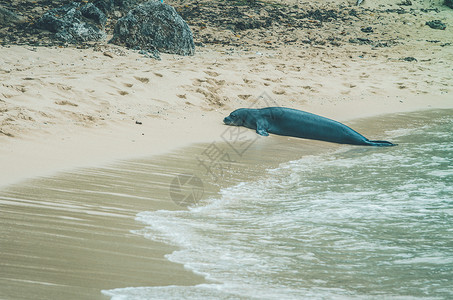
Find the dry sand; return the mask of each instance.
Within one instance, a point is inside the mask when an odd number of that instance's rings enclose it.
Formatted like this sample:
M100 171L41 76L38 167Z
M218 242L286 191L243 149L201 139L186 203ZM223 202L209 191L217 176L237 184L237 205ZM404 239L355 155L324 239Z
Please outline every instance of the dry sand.
M423 1L412 1L416 13L399 14L393 10L402 9L392 1L364 2L365 8L380 8L374 12L366 10L357 18L352 21L327 22L321 27L294 29L279 26L265 30L247 30L234 40L243 42L243 46L212 45L198 48L194 57L163 55L161 61L150 59L133 51L107 44L101 44L92 49L50 48L23 46L1 46L0 54L0 186L36 176L47 175L59 170L108 162L117 159L162 153L194 142L205 142L218 138L224 128L222 118L231 111L240 107L277 105L302 109L343 121L382 114L431 108L452 107L453 68L453 12L438 0L428 4ZM303 43L306 38L316 41L327 41L334 35L345 36L344 40L358 37L395 42L389 47L343 43L339 46ZM426 20L439 19L449 25L446 30L434 30L425 25ZM349 3L342 1L322 1L318 8L328 9ZM231 30L220 29L207 35L226 38ZM302 43L287 44L281 36L293 36ZM372 25L373 33L362 33L361 28ZM405 57L413 57L418 61L404 61ZM259 48L259 42L264 40L264 46ZM195 31L201 31L197 26L192 26ZM194 37L206 36L201 32Z
M222 125L222 118L235 108L276 105L298 108L348 123L355 119L399 112L407 112L426 109L453 108L453 45L453 13L436 1L428 4L440 8L439 12L400 15L391 12L384 21L379 14L369 14L355 24L341 25L351 37L362 35L360 28L369 24L389 40L398 37L400 42L390 47L377 47L346 43L336 47L314 44L286 44L270 30L267 37L258 37L253 30L233 39L266 40L271 47L246 46L240 47L213 45L198 47L194 57L183 57L163 54L161 61L149 59L134 51L106 44L90 49L19 46L0 46L0 185L5 195L17 190L46 197L38 191L54 184L51 177L36 181L24 180L82 168L109 165L120 160L161 155L197 143L220 141L226 126ZM141 258L149 255L145 242L126 234L134 225L133 215L136 211L171 206L131 201L130 206L114 215L110 209L119 209L121 198L109 208L95 202L89 209L101 208L99 216L85 219L96 231L88 232L81 224L61 223L75 227L67 235L78 233L108 259L117 259L108 249L87 238L95 233L103 234L106 240L119 245L118 255L125 260L124 267L139 264ZM191 284L202 281L201 277L187 278L182 267L167 265L161 255L170 249L157 244L150 247L159 268L153 274L161 274L155 284ZM84 275L83 264L77 274L88 277L79 281L79 289L74 289L72 298L76 299L85 284L90 296L97 293L97 287L113 288L124 277L89 283L96 275L95 271ZM288 35L304 38L308 35L322 40L336 33L334 23L328 30L324 28L290 31ZM434 17L448 23L447 30L433 30L423 24ZM22 213L33 217L29 224L45 222L45 215L27 207ZM399 8L389 1L367 2L363 4L368 7ZM68 220L81 217L72 208L61 214ZM26 276L9 287L13 290L25 288ZM9 210L10 219L20 225L21 215ZM71 266L72 259L55 266L60 271ZM281 143L280 137L268 137L265 143ZM86 205L75 197L68 200L73 205ZM125 271L126 285L136 279ZM104 274L122 267L115 265L103 270ZM135 257L126 258L131 249L137 251ZM225 38L225 32L213 32L220 39ZM41 233L29 228L35 237L42 238ZM420 8L424 2L414 1L414 8ZM56 278L43 279L42 287ZM168 276L173 272L182 272L180 277ZM88 254L79 249L80 260ZM401 60L413 56L417 61ZM334 6L345 1L330 1ZM131 248L123 247L120 243L129 243ZM363 132L365 126L356 129ZM392 130L391 123L385 127Z
M431 108L452 107L451 92L453 84L451 64L453 47L438 47L434 53L421 52L426 62L408 62L399 60L400 54L381 54L375 50L359 49L370 46L348 46L339 53L330 49L287 47L277 50L226 51L220 48L199 49L194 57L178 57L164 54L162 61L151 60L125 49L126 55L111 58L91 49L82 50L69 48L33 48L20 46L0 47L0 166L0 185L10 184L25 178L50 174L57 170L108 162L116 159L156 154L195 142L205 142L218 138L224 128L222 120L230 111L240 107L251 107L258 99L258 106L275 105L286 106L305 110L342 121L382 114Z

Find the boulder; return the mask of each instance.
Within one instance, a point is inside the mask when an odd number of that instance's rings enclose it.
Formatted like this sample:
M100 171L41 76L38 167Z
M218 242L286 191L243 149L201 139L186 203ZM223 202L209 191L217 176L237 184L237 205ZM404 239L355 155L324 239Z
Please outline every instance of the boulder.
M192 32L187 24L172 6L158 1L150 1L137 6L133 9L124 17L119 19L114 29L113 38L109 41L115 44L137 49L147 50L152 49L167 53L183 55L193 55L195 51Z
M0 27L7 26L14 24L18 24L26 22L25 18L24 18L20 16L1 6L0 7Z
M104 39L106 36L104 29L106 18L105 14L98 8L92 4L83 5L75 2L70 4L57 8L51 10L47 12L37 21L36 26L42 29L48 30L55 33L56 38L69 43L76 43L90 41L98 41Z
M123 11L127 11L136 6L138 1L139 0L95 0L91 2L105 14L108 15L110 14L115 10Z
M114 5L120 8L131 8L137 5L138 0L114 0Z
M105 26L107 19L106 15L96 6L92 3L88 3L88 4L81 7L80 11L83 17L93 20L96 24L98 24L102 26Z
M96 7L100 9L103 13L107 15L111 13L114 9L114 0L97 0L93 1L93 3Z

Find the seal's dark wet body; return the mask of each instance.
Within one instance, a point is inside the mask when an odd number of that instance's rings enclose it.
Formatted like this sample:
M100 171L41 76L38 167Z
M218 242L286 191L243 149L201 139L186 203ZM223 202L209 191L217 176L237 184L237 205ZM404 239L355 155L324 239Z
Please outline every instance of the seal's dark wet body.
M378 146L394 146L395 144L385 141L371 141L351 128L339 122L314 114L294 109L281 107L270 107L261 109L251 109L243 108L233 111L229 116L224 119L224 124L231 125L242 126L256 130L258 134L266 136L270 133L280 135L319 140L343 144Z

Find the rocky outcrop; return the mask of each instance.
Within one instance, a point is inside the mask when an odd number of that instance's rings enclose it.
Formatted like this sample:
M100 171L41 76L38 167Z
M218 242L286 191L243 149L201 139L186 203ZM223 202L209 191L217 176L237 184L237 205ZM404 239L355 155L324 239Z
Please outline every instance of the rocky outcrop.
M89 3L89 4L82 6L80 9L82 16L90 20L94 21L95 24L103 26L101 27L103 28L105 26L107 19L106 15L96 6L92 3Z
M55 33L55 37L63 41L70 43L74 43L90 41L98 41L103 39L107 36L104 31L104 27L107 19L104 13L97 7L91 3L84 5L75 2L70 4L57 8L51 10L47 12L40 18L36 24L38 28L45 29Z
M121 12L126 11L126 12L138 4L139 0L94 0L92 3L101 10L104 14L108 15L110 14L116 10Z
M159 1L150 1L137 6L133 9L124 17L119 19L114 29L114 34L110 42L115 44L143 50L156 49L162 52L183 55L193 55L195 50L192 32L187 24L175 10L173 7Z
M9 25L13 24L17 24L24 23L26 19L20 16L1 6L0 7L0 27Z
M107 15L114 11L114 0L96 0L92 2L96 7L100 9L103 13Z

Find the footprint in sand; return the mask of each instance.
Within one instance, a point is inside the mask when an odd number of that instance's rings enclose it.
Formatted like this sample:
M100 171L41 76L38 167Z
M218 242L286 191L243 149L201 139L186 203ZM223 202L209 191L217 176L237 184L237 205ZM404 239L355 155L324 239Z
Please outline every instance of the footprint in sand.
M220 74L216 72L212 71L205 71L203 72L212 77L218 77Z
M315 87L308 85L304 86L302 86L302 88L310 92L311 93L319 93L319 92ZM322 85L320 84L315 84L319 87L322 87Z
M226 81L224 80L208 79L207 82L213 86L222 86L226 84Z
M268 81L275 83L280 83L282 82L282 78L280 77L278 78L273 78L275 79L269 78L263 78L263 80Z
M149 83L150 79L145 77L138 77L134 76L135 79L143 83Z
M365 79L370 77L370 75L366 73L361 73L360 75L360 79Z
M398 83L396 83L399 89L406 89L407 87L404 83L400 82Z
M56 87L60 90L63 91L67 91L72 90L72 87L70 86L58 83L51 83L49 84Z
M202 94L207 102L212 105L219 106L223 106L227 99L226 97L221 95L221 91L224 85L226 85L226 80L218 80L211 77L206 79L195 79L193 82L193 86L197 87L195 90L196 93Z
M353 88L357 86L357 85L346 82L341 84L343 85L343 86L347 88Z
M196 86L200 86L207 81L203 79L196 79L193 81L193 85Z
M238 95L239 98L243 100L246 100L250 98L251 97L253 96L249 94L241 94L243 95Z
M72 106L76 107L79 105L75 103L72 103L72 102L65 100L61 100L63 101L55 101L55 104L63 106Z
M278 95L282 95L286 94L286 91L282 88L277 88L272 91L274 93L272 94Z

